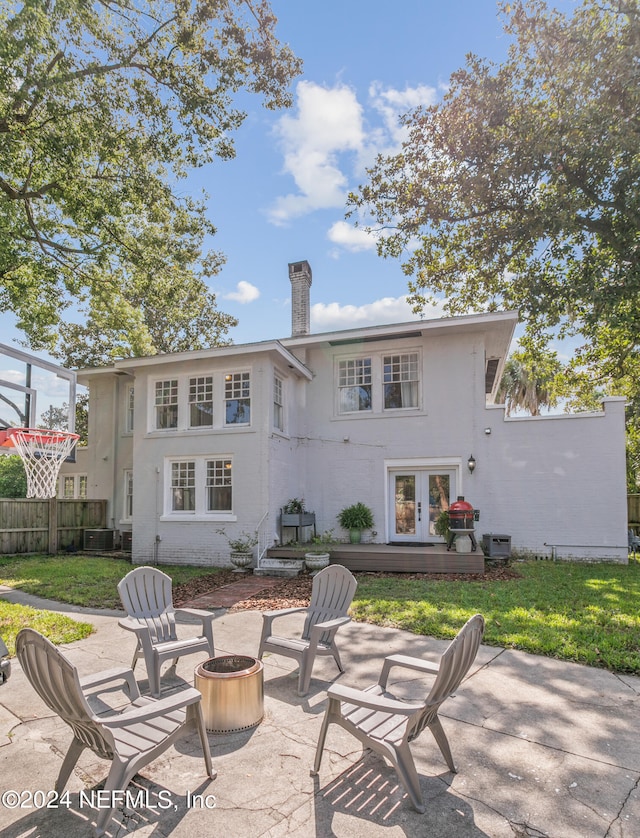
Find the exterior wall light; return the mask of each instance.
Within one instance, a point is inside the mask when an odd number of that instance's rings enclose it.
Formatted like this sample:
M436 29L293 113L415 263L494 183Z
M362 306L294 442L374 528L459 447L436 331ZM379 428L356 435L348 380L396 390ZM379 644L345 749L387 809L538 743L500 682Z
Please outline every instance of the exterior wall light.
M472 454L471 454L467 462L468 467L470 474L471 472L472 474L475 469L476 465L476 461Z

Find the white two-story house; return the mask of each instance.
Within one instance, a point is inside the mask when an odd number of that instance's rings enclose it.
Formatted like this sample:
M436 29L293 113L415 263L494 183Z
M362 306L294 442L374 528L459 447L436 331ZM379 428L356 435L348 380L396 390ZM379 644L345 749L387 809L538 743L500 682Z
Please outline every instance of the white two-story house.
M109 500L109 526L123 535L135 563L228 564L227 537L259 528L269 544L277 538L279 511L289 498L304 498L307 508L315 512L317 531L331 529L344 538L335 518L342 507L361 500L373 510L375 523L365 540L382 544L434 544L440 540L433 527L439 512L461 495L480 512L475 532L509 534L512 550L548 557L602 558L627 562L624 399L606 399L599 413L509 419L494 398L517 321L517 313L503 312L410 322L319 334L310 333L311 269L306 261L288 265L292 291L292 336L270 341L118 361L113 367L80 371L78 379L90 389L89 446L78 450L77 463L62 466L61 487L75 474L86 475L86 495Z

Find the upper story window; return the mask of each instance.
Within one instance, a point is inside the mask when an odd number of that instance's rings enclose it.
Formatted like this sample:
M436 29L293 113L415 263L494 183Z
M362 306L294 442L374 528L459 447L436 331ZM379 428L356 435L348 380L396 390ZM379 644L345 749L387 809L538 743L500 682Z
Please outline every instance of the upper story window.
M251 421L251 371L246 369L239 371L205 371L202 375L186 372L170 378L153 380L149 383L150 398L147 406L147 426L149 431L186 431L199 432L232 428L250 429Z
M274 377L273 404L273 424L274 428L280 431L284 431L284 406L283 381L277 374Z
M343 413L372 410L372 365L371 358L339 360L338 376L339 396L339 411Z
M127 393L127 400L126 423L126 431L130 433L134 431L134 386L129 386Z
M155 382L155 410L156 428L161 429L178 428L178 379L171 379Z
M382 352L372 353L366 357L336 358L335 370L337 397L336 402L338 415L381 415L388 411L415 410L421 407L421 377L422 373L421 354L419 350L387 354Z
M225 375L225 422L228 425L241 424L249 424L250 420L250 372L239 372Z
M417 353L408 353L383 356L383 375L384 409L418 408L418 388L419 378Z
M209 427L213 425L213 376L201 376L189 378L189 421L190 427Z

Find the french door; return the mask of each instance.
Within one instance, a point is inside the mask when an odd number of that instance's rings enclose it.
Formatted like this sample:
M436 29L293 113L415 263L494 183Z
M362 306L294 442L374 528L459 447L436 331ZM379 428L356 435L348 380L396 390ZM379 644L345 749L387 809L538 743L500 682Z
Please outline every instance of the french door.
M452 469L411 469L393 470L389 472L389 496L390 500L389 521L390 540L395 542L416 543L425 543L444 540L435 533L435 523L442 510L448 510L450 503L456 496L456 471Z

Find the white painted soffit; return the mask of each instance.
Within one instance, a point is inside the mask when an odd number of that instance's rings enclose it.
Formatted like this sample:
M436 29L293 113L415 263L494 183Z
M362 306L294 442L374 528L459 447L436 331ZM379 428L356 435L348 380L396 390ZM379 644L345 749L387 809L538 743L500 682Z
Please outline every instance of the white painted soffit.
M111 368L101 368L106 371L117 374L133 374L138 370L148 367L210 359L240 357L252 354L274 353L291 369L304 378L312 380L312 374L308 368L285 347L277 340L260 342L228 345L199 350L163 354L152 356L129 358L118 360ZM81 372L85 375L100 373L102 369L88 369Z

